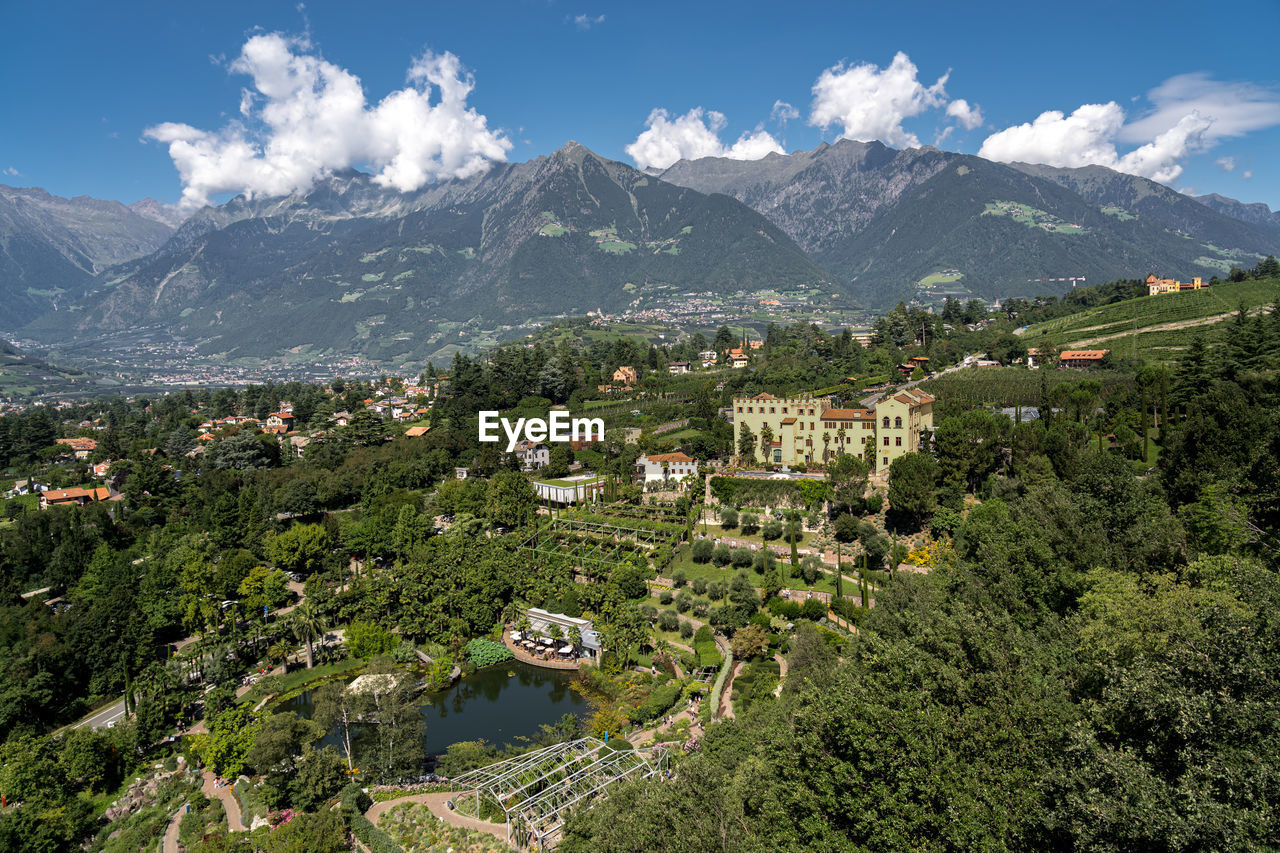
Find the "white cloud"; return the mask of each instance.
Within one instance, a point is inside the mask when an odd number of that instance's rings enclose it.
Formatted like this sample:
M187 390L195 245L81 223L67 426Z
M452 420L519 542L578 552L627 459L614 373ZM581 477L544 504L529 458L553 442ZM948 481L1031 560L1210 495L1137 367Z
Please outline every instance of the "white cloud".
M946 103L945 85L949 75L944 75L927 88L918 79L918 70L905 53L898 52L888 67L882 70L873 64L867 63L847 67L842 63L824 70L812 88L814 98L808 123L825 128L839 124L842 137L862 141L877 140L896 147L919 147L918 137L901 127L904 120Z
M1236 166L1234 157L1228 156L1224 156L1215 161L1225 172L1231 172L1235 170Z
M415 190L429 181L478 174L505 157L512 144L499 133L488 129L486 118L465 104L475 82L452 53L427 53L415 61L408 72L409 86L391 93L374 106L368 106L359 77L315 55L308 41L267 33L250 38L229 70L250 76L252 84L243 90L239 109L244 121L233 121L214 133L179 123L166 122L146 129L145 136L166 144L184 183L182 205L187 208L209 204L212 195L229 192L275 196L308 189L317 179L334 170L367 164L374 168L376 183L402 191Z
M584 31L589 29L593 26L603 23L605 19L604 13L594 17L584 14L579 14L571 18L573 24L580 30Z
M724 157L743 160L759 159L772 152L785 153L781 146L773 136L759 127L753 132L743 133L732 146L725 146L719 135L727 124L725 116L717 111L705 111L700 106L675 119L664 109L653 109L646 121L646 129L625 150L640 168L666 168L682 159L696 159L706 157Z
M788 122L799 118L800 114L799 110L789 103L779 99L775 101L770 116L770 120L784 126Z
M1247 170L1242 173L1242 177L1247 180L1252 178L1254 174L1252 170Z
M1152 110L1127 124L1120 133L1119 140L1123 142L1142 142L1152 139L1177 125L1185 116L1195 113L1210 121L1212 125L1205 133L1205 139L1211 143L1224 138L1237 137L1250 132L1280 125L1280 93L1253 84L1216 81L1203 72L1172 76L1147 94L1147 99L1155 106Z
M984 120L980 107L976 104L971 106L965 99L957 99L950 102L946 109L946 114L955 119L960 126L967 130L972 130L981 126Z
M14 177L20 176L22 174L15 167L9 166L2 170L2 173L7 176Z
M988 136L979 151L979 156L1001 162L1027 162L1062 167L1079 167L1094 164L1168 183L1174 180L1183 172L1179 161L1204 146L1204 135L1212 123L1196 113L1186 115L1146 144L1122 156L1118 154L1114 142L1124 126L1125 111L1115 102L1083 105L1068 116L1060 111L1046 111L1030 123L1013 126Z

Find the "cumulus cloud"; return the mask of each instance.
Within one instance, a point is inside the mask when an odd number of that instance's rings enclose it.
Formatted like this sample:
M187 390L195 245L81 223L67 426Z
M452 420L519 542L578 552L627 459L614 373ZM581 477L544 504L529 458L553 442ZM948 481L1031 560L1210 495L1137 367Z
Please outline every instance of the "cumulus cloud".
M1242 173L1242 177L1247 180L1252 178L1254 174L1252 170L1247 170Z
M580 14L572 17L572 23L580 30L584 31L589 29L593 26L603 23L606 15L602 14L593 17L586 14Z
M1130 121L1116 102L1083 105L1069 116L1059 111L1046 111L1031 123L1012 126L987 137L978 155L1003 162L1021 161L1068 167L1096 164L1169 184L1183 173L1182 162L1190 155L1210 148L1221 140L1280 124L1280 94L1253 84L1215 81L1202 72L1171 77L1146 95L1153 108ZM1224 156L1216 163L1227 172L1235 168L1234 158ZM1115 143L1141 144L1122 156Z
M799 110L789 103L779 99L775 101L770 116L770 120L784 126L788 122L799 118L800 114Z
M22 175L14 166L10 166L5 168L2 172L5 176L16 177Z
M949 75L944 75L927 88L918 80L918 70L905 53L898 52L888 67L882 70L874 64L864 63L847 67L842 63L824 70L812 88L814 98L808 123L825 128L838 124L842 137L862 141L877 140L896 147L919 147L919 139L901 126L903 121L946 103L945 85Z
M965 99L957 99L952 101L947 105L946 114L956 120L959 126L967 130L972 130L981 126L984 120L980 107L975 104L971 106Z
M1234 158L1230 156L1224 156L1215 161L1218 166L1225 172L1231 172L1235 170L1236 166Z
M1182 172L1181 160L1204 145L1204 135L1212 122L1196 113L1186 115L1151 141L1122 156L1118 153L1114 141L1124 126L1125 112L1115 101L1104 104L1085 104L1067 116L1062 111L1046 111L1030 123L1010 127L987 137L978 153L981 157L1002 162L1029 162L1061 167L1079 167L1095 164L1164 182L1174 181Z
M706 157L726 157L731 159L750 160L759 159L772 152L785 153L782 147L772 135L760 128L742 134L732 146L727 146L720 140L720 132L728 125L725 116L717 111L705 111L700 106L681 116L673 117L664 109L653 109L646 121L646 129L625 150L641 169L652 168L664 169L682 159L696 159Z
M358 76L315 55L309 42L272 33L250 37L229 70L251 77L251 85L243 89L239 106L241 118L214 132L171 121L148 128L144 136L166 144L183 182L182 207L209 205L211 196L229 191L274 197L308 189L318 179L333 170L368 164L374 169L377 184L402 191L415 190L431 180L470 176L484 171L495 161L503 161L512 143L487 127L487 119L465 104L475 82L454 54L428 52L413 62L406 78L410 84L369 106Z

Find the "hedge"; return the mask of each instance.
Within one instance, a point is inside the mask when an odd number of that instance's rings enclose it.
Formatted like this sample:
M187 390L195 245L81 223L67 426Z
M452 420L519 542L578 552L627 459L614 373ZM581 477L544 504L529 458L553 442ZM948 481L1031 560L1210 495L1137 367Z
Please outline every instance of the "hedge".
M812 508L820 506L828 497L828 486L825 480L811 479L789 480L775 480L762 478L715 476L710 481L711 491L722 504L736 506L753 506L758 507L784 505L797 508L801 507Z
M352 833L366 846L374 853L403 853L403 848L398 844L387 834L361 814L356 814L349 817L349 823Z

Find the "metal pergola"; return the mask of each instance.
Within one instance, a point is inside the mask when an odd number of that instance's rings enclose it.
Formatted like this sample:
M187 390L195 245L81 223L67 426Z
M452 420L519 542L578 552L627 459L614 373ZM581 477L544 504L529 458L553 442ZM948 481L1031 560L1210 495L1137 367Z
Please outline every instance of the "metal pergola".
M506 816L507 842L528 850L549 851L560 841L567 812L574 807L589 808L607 795L607 788L619 781L652 777L667 772L668 754L666 747L655 747L644 751L611 749L600 739L587 737L548 747L463 774L452 781L470 790L475 797L475 812L479 816L481 798L496 803Z

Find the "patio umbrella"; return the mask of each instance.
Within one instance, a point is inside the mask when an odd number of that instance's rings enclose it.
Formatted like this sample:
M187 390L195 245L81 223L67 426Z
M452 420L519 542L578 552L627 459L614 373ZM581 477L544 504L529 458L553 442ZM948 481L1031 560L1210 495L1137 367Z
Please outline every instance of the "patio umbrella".
M550 646L554 645L554 641L549 638L541 638L540 642L544 645Z
M523 636L521 632L517 631L512 631L510 635L512 640L521 640Z
M563 654L570 654L573 652L573 648L570 644L560 648L558 653Z

